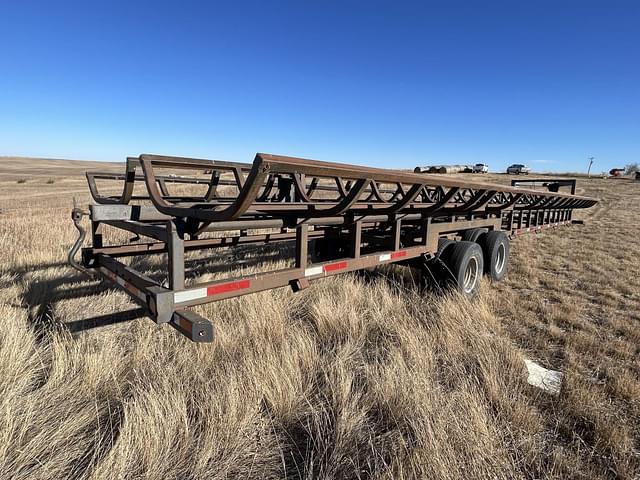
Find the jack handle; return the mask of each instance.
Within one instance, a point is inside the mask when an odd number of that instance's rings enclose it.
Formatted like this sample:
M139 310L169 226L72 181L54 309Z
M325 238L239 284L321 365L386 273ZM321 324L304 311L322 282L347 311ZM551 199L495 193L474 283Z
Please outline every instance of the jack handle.
M69 251L67 258L70 265L74 268L88 276L93 278L95 275L93 272L86 268L75 260L75 257L78 251L81 247L86 237L86 231L81 223L83 216L90 214L78 207L74 197L74 207L71 216L75 226L79 233L78 238Z

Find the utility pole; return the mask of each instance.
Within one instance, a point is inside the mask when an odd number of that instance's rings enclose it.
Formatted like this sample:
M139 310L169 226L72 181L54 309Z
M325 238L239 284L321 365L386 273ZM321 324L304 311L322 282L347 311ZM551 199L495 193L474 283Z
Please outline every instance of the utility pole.
M590 160L590 161L587 174L590 179L590 173L591 167L594 162L594 157L592 156L587 158Z

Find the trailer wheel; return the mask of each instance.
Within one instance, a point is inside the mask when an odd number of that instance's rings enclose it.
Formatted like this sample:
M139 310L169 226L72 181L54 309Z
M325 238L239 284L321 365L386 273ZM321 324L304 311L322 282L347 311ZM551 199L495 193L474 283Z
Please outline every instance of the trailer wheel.
M475 296L479 288L484 266L483 252L481 247L477 243L465 241L459 241L444 250L441 257L442 262L446 265L448 282L453 285L467 297L471 298Z
M483 234L488 232L488 229L484 228L477 228L473 229L463 231L462 239L463 241L476 242L477 242L479 237Z
M446 248L455 243L457 243L455 241L447 238L439 238L438 243L438 247L437 251L436 258L439 258L442 254Z
M484 255L485 263L484 267L485 273L489 276L492 281L500 281L506 276L510 247L509 240L506 234L501 231L490 231L478 238L478 242L482 248Z
M414 265L420 270L421 274L420 277L421 287L435 291L439 291L442 289L447 278L447 268L440 259L441 256L448 247L456 242L447 238L438 238L438 243L437 250L432 258L418 262Z

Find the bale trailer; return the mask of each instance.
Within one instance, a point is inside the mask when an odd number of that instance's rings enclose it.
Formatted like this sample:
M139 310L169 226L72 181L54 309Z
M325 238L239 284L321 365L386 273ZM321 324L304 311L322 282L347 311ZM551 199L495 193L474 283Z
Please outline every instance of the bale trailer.
M437 284L448 283L470 298L477 292L482 275L499 282L506 275L510 240L518 235L571 224L573 210L594 206L598 200L573 194L517 188L430 175L258 153L252 164L154 155L127 158L125 174L87 172L86 177L94 203L85 208L74 208L71 216L80 235L69 253L69 264L88 275L96 276L127 293L155 323L168 324L195 342L211 342L215 334L211 323L189 307L289 285L295 292L307 288L313 280L393 263L424 270ZM260 273L232 275L228 278L193 284L186 273L185 254L190 258L211 249L227 248L232 260L236 249L269 244L288 245L283 251L291 251L289 267ZM151 278L133 267L141 257L165 254L167 260L164 279ZM135 241L107 245L103 236L107 228L132 236ZM104 195L99 183L118 182L123 190L117 195ZM89 216L91 245L81 249L81 262L75 259L87 236L82 219Z

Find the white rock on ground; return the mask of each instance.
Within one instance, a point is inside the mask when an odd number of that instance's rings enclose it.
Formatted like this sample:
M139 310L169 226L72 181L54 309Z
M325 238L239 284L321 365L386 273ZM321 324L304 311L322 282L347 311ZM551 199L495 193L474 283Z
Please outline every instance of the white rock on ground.
M558 395L560 391L563 374L562 372L546 369L532 361L525 358L525 363L529 374L527 382L531 385L537 387L553 395Z

